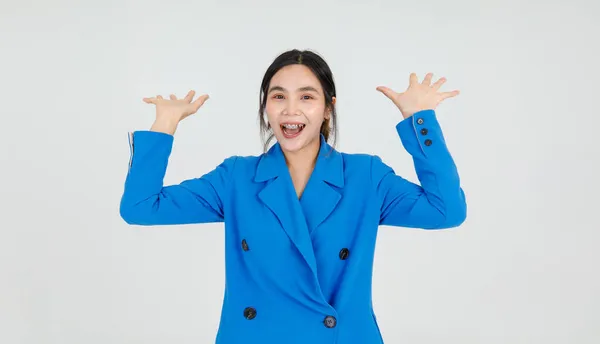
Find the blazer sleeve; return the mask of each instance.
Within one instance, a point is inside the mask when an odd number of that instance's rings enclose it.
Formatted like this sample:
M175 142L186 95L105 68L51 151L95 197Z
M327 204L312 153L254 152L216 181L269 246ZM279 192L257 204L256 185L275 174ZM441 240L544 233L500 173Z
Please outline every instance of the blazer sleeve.
M399 176L377 156L372 157L371 175L381 206L380 224L385 225L427 229L439 229L457 227L466 220L467 208L465 194L460 184L460 180L456 165L448 149L441 129L434 110L425 110L416 113L398 123L396 129L403 145L412 157L420 185L411 182Z
M198 178L186 180L177 185L162 186L172 148L174 136L169 134L150 131L137 131L129 135L130 149L131 153L128 171L120 204L120 214L123 220L129 224L142 225L165 225L198 223L221 222L225 219L224 205L227 200L229 183L236 157L227 158L213 170Z

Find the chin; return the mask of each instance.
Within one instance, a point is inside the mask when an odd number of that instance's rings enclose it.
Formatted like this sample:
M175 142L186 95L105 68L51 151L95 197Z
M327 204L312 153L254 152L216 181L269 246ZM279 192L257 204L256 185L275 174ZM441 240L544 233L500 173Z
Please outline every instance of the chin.
M278 139L278 141L282 149L283 150L287 152L296 152L301 150L305 147L307 142L306 141L299 138L290 139L284 138L286 137L282 137Z
M286 138L282 133L278 133L276 136L278 142L283 150L287 152L297 152L308 146L314 139L318 140L318 136L312 137L309 132L304 132L296 137L292 138Z

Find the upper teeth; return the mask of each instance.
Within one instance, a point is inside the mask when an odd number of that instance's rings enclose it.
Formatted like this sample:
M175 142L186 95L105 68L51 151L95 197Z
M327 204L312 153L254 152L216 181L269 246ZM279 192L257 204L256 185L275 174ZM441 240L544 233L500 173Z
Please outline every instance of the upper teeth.
M283 124L284 127L290 129L297 129L299 127L304 126L301 124Z

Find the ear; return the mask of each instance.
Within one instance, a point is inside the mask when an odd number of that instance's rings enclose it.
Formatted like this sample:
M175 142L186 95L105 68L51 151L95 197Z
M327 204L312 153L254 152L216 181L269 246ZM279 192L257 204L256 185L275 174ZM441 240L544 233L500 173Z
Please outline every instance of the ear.
M329 108L327 112L326 113L324 118L327 120L330 119L331 113L333 109ZM336 102L336 97L332 97L332 106L334 106Z

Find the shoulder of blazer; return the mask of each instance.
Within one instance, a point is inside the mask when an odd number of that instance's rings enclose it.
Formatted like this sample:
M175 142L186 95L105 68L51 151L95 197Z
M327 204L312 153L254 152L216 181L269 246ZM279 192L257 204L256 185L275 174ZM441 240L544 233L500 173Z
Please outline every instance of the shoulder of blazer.
M235 159L235 168L231 172L231 176L233 180L240 181L251 181L255 174L257 166L260 160L265 154L259 155L252 155L244 156L236 155L229 158L231 159Z
M374 155L363 153L341 153L343 159L344 165L344 174L348 177L353 176L353 177L357 176L366 180L370 179L371 175L371 170L372 162Z

